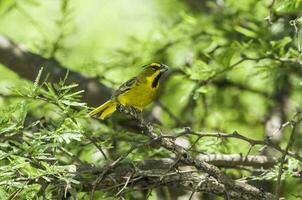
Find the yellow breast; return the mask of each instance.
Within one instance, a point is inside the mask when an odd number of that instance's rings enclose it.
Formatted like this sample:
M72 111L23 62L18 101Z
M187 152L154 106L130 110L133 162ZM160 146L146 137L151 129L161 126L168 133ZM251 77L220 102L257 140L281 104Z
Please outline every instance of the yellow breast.
M159 86L160 85L156 85L156 87L152 86L152 84L156 76L157 77L158 76L160 72L158 71L150 76L144 77L140 79L139 79L131 86L130 90L129 90L122 94L117 97L118 100L122 105L127 106L132 106L142 111L144 107L151 103L154 99L156 97Z
M143 82L145 83L139 83L134 85L131 89L124 93L118 96L118 100L122 105L127 106L132 106L140 110L143 110L145 106L146 106L151 103L156 96L158 90L158 86L154 88L150 87L150 84L147 82Z

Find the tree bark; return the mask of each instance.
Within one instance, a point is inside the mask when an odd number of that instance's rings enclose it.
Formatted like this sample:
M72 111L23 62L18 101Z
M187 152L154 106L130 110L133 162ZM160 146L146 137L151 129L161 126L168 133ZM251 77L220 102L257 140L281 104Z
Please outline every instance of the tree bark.
M34 81L41 67L44 67L44 78L48 73L49 77L48 81L53 82L57 82L63 79L69 68L60 64L57 60L53 59L48 59L36 54L29 51L24 47L15 43L11 40L6 37L0 35L0 63L2 64L16 73L21 77L29 80ZM69 70L69 75L66 83L79 83L79 90L86 90L83 94L83 100L90 106L96 106L106 101L110 97L112 93L112 89L102 84L95 78L90 78L83 76L83 75L72 70Z

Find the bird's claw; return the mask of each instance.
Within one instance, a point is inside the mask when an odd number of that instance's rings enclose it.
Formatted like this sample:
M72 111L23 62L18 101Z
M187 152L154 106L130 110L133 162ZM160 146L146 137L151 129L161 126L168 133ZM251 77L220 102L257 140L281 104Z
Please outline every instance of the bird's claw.
M117 110L120 112L122 112L126 114L128 114L135 118L135 119L139 119L141 116L141 111L132 106L124 106L120 104L117 105Z

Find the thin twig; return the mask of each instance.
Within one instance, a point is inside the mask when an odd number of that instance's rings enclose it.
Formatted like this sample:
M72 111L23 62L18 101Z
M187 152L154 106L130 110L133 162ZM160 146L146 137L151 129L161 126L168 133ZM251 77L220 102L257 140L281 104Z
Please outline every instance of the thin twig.
M92 138L86 134L85 133L86 138L98 149L106 160L108 160L108 158L102 148L97 142L98 141L96 141Z
M280 195L281 191L281 182L283 171L284 164L286 160L287 153L289 150L291 146L294 142L294 138L296 133L296 129L302 119L302 118L297 121L292 121L291 123L293 127L292 128L292 129L289 140L285 149L282 155L282 156L278 172L277 182L276 187L276 192L275 199L278 200L279 200Z
M80 164L85 165L85 161L84 163L80 158L66 150L66 149L62 147L58 147L62 152L71 158L75 160Z
M221 132L215 133L210 133L198 132L190 131L186 134L193 135L195 135L201 137L213 137L220 138L218 137L225 138L234 138L239 139L245 141L249 143L253 146L254 145L262 145L271 147L278 151L282 153L287 153L285 154L296 159L302 162L302 157L299 155L295 153L288 151L287 152L278 145L269 140L269 138L267 138L264 140L260 140L252 139L240 134L237 132L236 131L230 134L226 133L219 133ZM180 133L183 135L185 135L185 133Z
M203 180L202 180L193 188L193 192L192 190L190 197L189 198L189 200L191 200L196 191L201 185Z
M129 181L131 178L133 174L131 173L128 177L124 185L121 189L121 191L120 189L116 195L115 194L116 197L120 195L123 190L126 189L127 185L128 185Z
M125 154L120 156L120 157L110 164L104 168L103 172L100 175L95 181L93 184L93 186L90 195L90 199L92 200L98 183L99 183L105 178L106 174L107 174L111 171L134 150L150 144L154 142L156 140L151 140L151 141L144 143L140 144L136 146L131 147Z
M176 144L174 139L164 138L160 135L161 131L157 132L153 131L155 130L152 124L145 121L140 115L133 113L124 111L127 109L119 109L119 111L132 116L132 117L138 121L142 132L151 139L156 140L160 143L161 146L170 151L181 158L182 163L195 166L197 169L207 173L216 180L220 183L224 185L224 187L233 192L231 194L233 198L234 194L238 198L243 197L240 195L243 195L245 199L258 199L260 195L262 199L272 199L272 194L266 193L248 184L240 182L235 181L231 179L217 167L206 162L200 160L194 156L186 149Z

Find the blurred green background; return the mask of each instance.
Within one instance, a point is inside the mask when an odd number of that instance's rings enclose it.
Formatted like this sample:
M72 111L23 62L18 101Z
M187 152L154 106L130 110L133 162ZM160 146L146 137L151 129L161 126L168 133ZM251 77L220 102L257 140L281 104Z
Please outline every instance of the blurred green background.
M55 59L64 66L88 77L96 77L98 81L109 87L114 89L127 80L138 73L143 65L153 62L165 63L170 67L170 71L164 81L159 101L149 106L145 115L161 123L164 128L173 134L173 131L188 126L197 131L231 133L236 131L248 137L261 140L271 136L275 142L283 147L287 144L290 131L288 127L278 132L282 124L290 120L301 108L301 79L302 75L300 18L302 5L301 0L247 0L243 1L229 0L187 0L86 0L0 0L0 34L25 47L26 50L48 59ZM248 143L233 139L226 140L209 138L203 140L196 147L196 151L208 153L218 153L229 154L233 153L280 156L277 152L270 152L258 145L251 149ZM3 108L25 100L21 98L8 98L15 94L15 89L32 83L19 77L0 61L0 104ZM302 189L301 178L293 178L290 170L286 176L282 195L290 199L295 199L290 195L299 193ZM80 157L89 162L100 163L101 158L94 158L89 155L92 149L79 153ZM38 118L43 117L43 110L34 110L41 107L39 103L32 103L29 112ZM145 155L156 157L154 150L144 150L131 156L135 159L144 158ZM269 179L268 190L274 193L274 180L277 176L274 168L271 175L262 179ZM231 170L228 172L235 177L253 176L254 174L247 171ZM112 125L120 118L113 116L103 128L111 131L118 130ZM302 141L297 140L292 150L301 154ZM116 153L123 152L126 145L122 141ZM99 125L95 122L90 122L96 130ZM297 162L292 169L298 169L301 164ZM191 137L188 141L192 142L197 138ZM301 138L301 128L297 137ZM279 136L271 134L277 131ZM74 154L79 151L73 149ZM47 109L43 107L48 115Z

